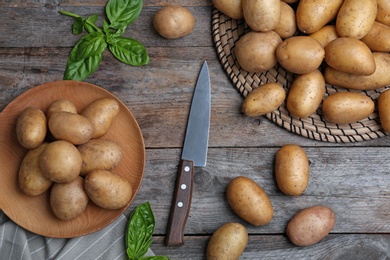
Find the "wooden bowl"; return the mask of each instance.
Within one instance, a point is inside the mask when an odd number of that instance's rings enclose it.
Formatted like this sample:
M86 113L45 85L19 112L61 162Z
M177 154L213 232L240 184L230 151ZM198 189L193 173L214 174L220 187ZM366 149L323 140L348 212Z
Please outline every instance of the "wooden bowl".
M139 189L143 178L145 163L145 150L144 141L138 124L132 114L124 104L109 92L95 85L83 82L73 81L56 81L40 85L29 90L14 99L0 114L0 158L1 162L0 175L0 208L14 222L27 230L43 236L61 238L67 238L85 235L100 230L111 223L124 212L133 200ZM35 106L45 111L52 102L61 98L67 98L73 101L80 113L87 104L101 97L111 97L117 99L120 105L120 111L114 120L109 132L101 138L113 140L118 143L122 149L123 157L119 165L115 168L114 172L128 179L132 185L133 193L131 200L127 206L118 210L106 210L99 207L90 202L85 210L80 216L68 221L59 220L52 212L49 202L49 192L35 197L25 195L20 188L18 182L18 173L21 162L27 150L20 145L17 139L15 128L17 119L23 109L29 106Z

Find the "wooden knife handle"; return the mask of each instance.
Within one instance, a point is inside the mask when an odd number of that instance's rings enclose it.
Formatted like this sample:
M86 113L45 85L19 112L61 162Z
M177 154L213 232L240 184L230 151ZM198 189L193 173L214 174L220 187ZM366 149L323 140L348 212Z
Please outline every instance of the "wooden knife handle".
M171 246L179 246L184 244L184 234L185 226L189 214L191 203L193 186L194 178L194 166L193 161L185 160L180 160L179 169L175 187L172 205L167 229L167 233L165 241L166 245Z

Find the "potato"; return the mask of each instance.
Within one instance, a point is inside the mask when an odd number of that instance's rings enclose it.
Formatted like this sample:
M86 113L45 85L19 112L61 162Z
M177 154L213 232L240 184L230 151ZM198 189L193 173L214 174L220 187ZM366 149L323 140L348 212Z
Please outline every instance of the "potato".
M210 239L207 246L206 256L206 260L226 260L224 259L238 260L245 249L248 242L248 234L245 227L241 223L228 222L219 227L213 234Z
M111 170L121 162L122 156L122 151L120 146L116 143L114 141L101 139L92 139L84 144L78 146L78 149L81 155L82 159L82 166L80 174L83 176L90 172L94 170Z
M83 184L83 178L79 176L71 182L63 183L54 183L50 193L50 205L52 210L56 217L62 220L70 220L75 218L83 212L87 206L89 201L89 197L85 191Z
M77 114L77 109L71 100L67 99L60 99L58 100L57 100L52 103L51 104L47 110L46 113L47 121L51 116L51 115L57 112L62 111L71 112L69 113Z
M45 176L40 167L40 161L39 159L40 155L48 143L43 143L37 147L30 150L27 153L24 157L20 166L18 177L19 185L22 191L26 194L30 196L36 196L41 194L47 191L51 187L53 182Z
M17 137L19 142L24 148L31 149L38 147L44 140L46 136L47 130L47 122L46 117L42 110L38 108L34 107L26 107L22 112L18 118L16 124L16 131Z
M281 147L278 151L276 155L275 166L275 173L277 184L279 188L284 194L292 196L298 196L302 194L306 189L308 185L309 181L310 170L309 161L305 151L298 145L292 144L288 144Z
M281 38L285 38L292 37L297 31L297 27L295 13L294 9L291 6L284 2L281 2L281 16L278 25L275 27L273 31L277 33Z
M255 117L259 116L264 115L273 111L279 107L284 101L286 97L286 92L283 87L276 83L270 82L262 85L257 88L252 90L245 98L242 104L242 111L246 116Z
M48 122L48 126L51 133L56 139L60 140L64 140L76 145L85 143L91 139L93 135L93 126L89 119L81 115L65 111L61 111L53 114L50 118Z
M93 128L93 134L91 138L98 138L102 136L107 133L115 117L119 112L120 108L117 100L113 98L101 98L94 101L87 106L83 111L81 115L89 119L92 124Z
M388 71L390 64L390 54L381 52L374 52L373 55L375 62L376 71L372 74L368 76L362 75L356 75L339 71L330 67L329 66L325 68L324 75L325 81L329 84L335 85L336 86L354 90L373 90L382 88L390 84L390 74Z
M390 26L385 25L381 23L375 21L371 29L361 40L363 42L369 47L371 51L386 52L390 52Z
M298 5L296 12L297 24L298 28L304 33L309 34L316 32L331 21L336 18L338 12L344 0L335 0L331 1L327 0L301 0Z
M289 92L287 96L287 109L291 115L302 118L307 118L315 112L318 108L322 100L326 90L325 82L324 78L322 74L319 70L315 70L309 73L298 75L294 80L290 88Z
M42 152L40 156L40 166L43 173L52 181L61 183L65 182L69 182L77 178L81 170L82 164L82 159L80 154L76 147L72 144L66 141L60 140L49 143Z
M354 38L345 37L341 37L334 40L325 46L325 60L328 65L340 71L348 73L360 75L364 75L368 76L374 73L376 68L374 59L373 55L371 51L366 44L359 40Z
M373 100L369 97L362 93L356 92L337 92L325 98L325 99L322 105L322 108L325 119L330 122L336 124L346 124L356 122L365 118L372 114L374 110L375 106Z
M278 26L280 20L281 14L281 6L280 1L270 0L242 0L243 14L245 21L252 30L265 32L270 31L274 29Z
M266 193L257 183L252 180L244 176L240 176L233 179L229 184L226 190L227 199L229 204L235 213L240 217L251 224L255 226L260 226L268 224L273 218L274 210L270 200Z
M326 237L333 228L335 224L336 220L336 216L332 209L321 205L313 206L312 207L306 208L298 212L288 223L286 231L287 235L291 242L298 246L307 246L315 244L319 242Z
M119 209L124 207L130 202L132 194L132 188L130 183L128 180L121 176L105 170L96 170L87 174L84 181L84 185L87 193L90 199L97 205L105 209Z
M390 2L387 0L377 0L377 13L376 20L381 23L386 24L384 25L390 26Z
M242 1L240 0L212 0L212 2L216 8L227 16L233 19L243 19Z
M382 127L386 132L390 132L390 109L389 111L390 103L390 91L388 90L384 90L379 96L377 100L378 106L378 111L380 119L380 122Z
M179 6L166 6L156 12L153 18L153 23L154 27L159 34L163 37L170 39L175 39L183 37L189 35L193 30L196 22L195 18L191 12L187 9L183 7Z
M329 43L339 37L337 33L335 25L326 25L317 31L309 35L311 37L315 39L319 42L320 42L321 46L324 47Z
M279 44L276 50L276 54L277 60L285 69L293 73L300 74L305 74L313 71L317 69L321 64L324 58L325 53L324 49L318 41L309 36L295 36L284 40L281 44Z
M354 38L359 39L363 38L369 31L373 25L377 15L377 0L367 0L363 1L359 0L345 0L342 5L337 15L336 22L336 29L339 35L342 36Z
M290 4L298 2L300 0L281 0L284 2Z
M277 46L283 41L277 33L273 31L267 32L257 32L251 31L242 36L237 42L234 49L234 54L236 58L239 65L245 70L252 73L257 73L264 72L274 67L277 62L276 58L275 53Z

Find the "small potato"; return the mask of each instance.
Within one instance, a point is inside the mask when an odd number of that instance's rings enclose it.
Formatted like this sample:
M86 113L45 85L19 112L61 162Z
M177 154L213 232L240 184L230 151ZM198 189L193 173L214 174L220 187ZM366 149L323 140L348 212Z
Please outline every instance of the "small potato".
M340 8L344 0L335 0L331 1L327 0L301 0L299 3L296 11L297 23L298 28L304 33L309 34L314 33L334 19L335 19Z
M82 158L82 166L80 174L83 176L90 172L94 170L111 170L120 163L122 156L122 151L120 146L116 143L114 141L101 139L92 139L84 144L77 146Z
M248 241L248 234L245 227L241 223L228 222L219 227L213 234L210 239L208 243L206 254L206 260L222 260L227 259L234 260L238 260L245 249L247 245Z
M52 114L53 114L60 111L64 111L69 112L75 114L77 114L77 109L71 100L67 99L60 99L55 101L49 106L49 107L46 112L47 121L48 120L49 120Z
M80 153L74 145L66 141L60 140L49 143L42 152L40 156L40 166L42 171L46 177L55 182L63 183L72 181L78 177L81 170L82 164L82 159Z
M115 117L119 112L120 109L118 101L112 98L103 98L96 100L87 106L83 111L81 115L89 119L92 124L93 128L93 133L92 138L98 138L102 136L107 133Z
M40 162L39 158L42 152L49 143L42 143L41 145L28 151L21 163L18 176L19 184L20 187L24 193L30 196L36 196L41 194L47 191L51 187L53 182L45 176L40 167Z
M212 2L217 9L229 17L233 19L243 19L242 1L240 0L212 0Z
M291 37L297 32L297 28L295 12L293 8L285 2L281 2L281 15L279 23L275 28L273 31L277 33L281 38L286 38Z
M336 217L334 212L330 208L323 206L313 206L302 210L295 215L288 223L286 231L287 235L291 242L298 246L307 246L315 244L319 242L326 237L333 228L336 221Z
M19 142L24 148L31 149L38 147L44 140L46 136L47 130L47 120L45 115L41 109L34 107L26 107L22 112L18 118L16 124L16 131L17 137Z
M295 36L284 40L281 44L279 44L276 50L276 54L277 60L287 71L298 74L305 74L313 71L317 69L321 64L324 58L325 53L324 49L318 41L309 36Z
M90 199L97 205L105 209L119 209L124 207L130 202L132 194L132 188L130 182L125 178L106 170L97 170L91 172L87 174L84 181L84 185L87 193Z
M253 73L257 73L264 72L274 67L277 62L276 58L275 53L277 46L283 41L277 33L273 31L267 32L257 32L251 31L246 34L240 38L237 42L235 46L234 53L238 63L243 69L249 72Z
M319 70L315 70L307 74L302 74L297 76L294 80L290 88L289 92L287 96L287 109L291 115L302 118L307 118L313 114L318 108L322 100L326 90L325 80L322 74Z
M376 20L381 23L386 24L384 25L390 26L390 1L386 0L377 0L377 13Z
M61 112L54 113L50 118L48 122L49 129L51 133L56 139L60 140L64 140L76 145L85 143L91 139L93 135L93 126L89 119L84 116L64 111L59 111Z
M339 37L337 33L335 25L326 25L317 31L309 35L311 37L315 39L319 42L320 42L321 46L325 48L326 45Z
M381 125L383 129L387 132L390 132L390 109L389 111L390 103L390 91L388 90L386 90L380 94L377 100L378 104L378 109L380 120Z
M243 13L245 21L252 30L257 31L265 32L270 31L274 29L278 26L280 20L281 14L281 6L280 1L270 0L242 0Z
M195 18L191 12L187 9L183 7L179 6L166 6L156 12L153 18L153 23L154 27L159 34L164 37L168 39L175 39L183 37L190 34L193 30L196 22Z
M284 194L292 196L298 196L302 194L306 189L308 185L309 181L310 170L309 161L307 157L306 152L298 145L292 144L288 144L281 147L278 151L276 155L275 166L275 172L277 184L279 188Z
M229 204L233 210L237 215L251 224L255 226L260 226L265 225L269 223L273 217L274 211L273 207L269 198L265 191L255 182L249 178L242 176L240 176L233 179L229 184L226 191L227 199Z
M369 97L362 93L356 92L338 92L326 97L322 105L322 108L325 119L330 122L336 124L346 124L356 122L365 118L366 118L373 113L375 106L373 100Z
M82 177L78 176L75 180L65 183L54 183L50 193L50 205L53 212L55 216L62 220L70 220L75 218L83 212L87 206L89 201L89 197L85 191Z
M339 35L342 36L360 39L364 37L368 33L372 26L376 18L377 14L377 0L367 0L363 1L359 0L345 0L342 5L337 15L336 22L336 29Z
M259 116L264 115L273 111L279 107L284 101L286 97L286 91L277 83L270 82L264 84L253 90L247 95L242 104L242 111L246 116L255 117Z
M375 21L371 29L361 40L363 42L369 47L371 51L388 52L390 52L390 26L385 25L381 23Z
M360 75L364 75L368 76L374 73L376 68L375 63L374 57L371 51L365 43L360 40L354 38L344 37L339 37L331 42L325 46L325 60L328 65L340 71L348 73Z

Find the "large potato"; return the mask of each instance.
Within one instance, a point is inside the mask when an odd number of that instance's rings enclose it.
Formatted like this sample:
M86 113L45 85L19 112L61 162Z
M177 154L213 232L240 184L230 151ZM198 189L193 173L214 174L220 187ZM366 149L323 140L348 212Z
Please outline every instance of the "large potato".
M336 22L336 29L339 35L342 36L360 39L364 37L368 33L372 26L376 18L377 14L377 0L367 0L363 1L359 0L345 0L342 5L337 15Z
M305 151L298 145L292 144L288 144L281 147L278 151L276 155L275 164L275 173L277 184L279 188L284 194L292 196L298 196L302 194L306 189L308 185L309 181L310 170L309 161Z
M375 63L374 57L371 51L365 43L360 40L354 38L346 37L339 37L331 42L325 46L325 60L327 64L337 70L348 73L360 75L370 75L374 73L376 68Z
M278 26L280 20L281 14L281 6L280 1L270 0L242 0L243 15L246 22L252 30L265 32L270 31L274 29Z
M323 27L317 31L309 35L311 37L315 39L319 42L320 42L321 46L324 47L329 43L339 37L337 33L335 25L330 24Z
M61 183L68 182L72 181L78 177L80 173L82 165L82 159L80 153L76 147L72 144L66 141L60 140L49 143L42 152L40 156L40 166L43 173L52 181Z
M84 181L84 185L87 193L90 199L97 205L105 209L119 209L124 207L130 202L132 194L132 188L130 183L128 180L121 176L105 170L97 170L91 172L87 174Z
M242 1L240 0L212 0L212 2L217 9L229 17L235 19L243 19Z
M292 36L297 32L297 28L295 12L293 8L285 2L281 2L281 16L278 24L274 29L273 31L277 33L281 38L287 38Z
M259 226L268 224L273 218L274 210L270 200L267 194L257 183L252 180L244 176L240 176L233 179L229 184L226 190L227 199L229 204L233 210L237 215L251 224L255 226Z
M314 33L334 19L335 19L340 8L344 0L335 0L331 1L327 0L301 0L298 5L296 12L297 24L298 28L304 33L309 34Z
M89 199L88 195L85 191L83 184L83 179L79 176L71 182L63 183L54 183L50 193L50 205L53 212L59 219L64 220L70 220L80 215L84 211L87 206Z
M183 37L190 34L193 30L196 22L195 18L191 12L187 9L183 7L179 6L166 6L156 12L153 18L153 23L154 27L159 34L164 37L168 39L175 39Z
M82 159L82 166L80 174L85 175L89 172L96 170L111 170L120 163L122 156L122 151L120 146L116 143L114 141L101 139L92 139L84 144L78 146L78 149L81 155Z
M380 94L377 100L378 104L378 114L379 112L380 122L382 127L386 132L390 132L390 91L388 90L386 90Z
M239 39L235 45L234 52L236 58L239 65L244 69L249 72L257 73L264 72L274 67L277 62L276 58L275 53L277 47L282 41L281 37L277 33L273 31L267 32L257 32L251 31L244 35Z
M325 67L324 75L325 81L329 84L349 89L358 90L372 90L382 88L390 84L390 75L389 71L390 63L390 54L382 52L374 52L373 55L375 61L375 65L376 69L374 73L368 76L362 75L357 75L349 73L342 72L335 69L329 66Z
M385 25L381 23L375 21L371 29L361 40L363 42L369 47L371 51L386 52L390 52L390 26Z
M51 186L53 182L46 176L45 176L40 167L40 156L43 150L44 150L48 143L42 143L41 145L28 151L21 163L18 176L19 184L22 191L26 194L30 196L36 196L41 194L47 191Z
M219 227L213 234L210 239L207 246L206 256L206 260L223 260L225 259L238 260L245 249L248 242L248 234L245 227L241 223L228 222Z
M307 74L302 74L297 76L294 80L291 86L287 96L287 109L291 115L302 118L307 118L315 112L319 106L322 100L326 90L324 78L322 74L319 70L315 70Z
M57 112L64 111L72 113L77 114L77 109L71 100L67 99L59 99L50 104L49 108L46 111L46 116L48 121L52 114L53 114Z
M22 112L18 118L16 124L16 131L17 137L19 142L24 148L31 149L38 147L44 140L46 136L47 130L47 120L45 115L41 109L34 107L26 107Z
M336 219L335 213L330 208L323 206L313 206L302 210L295 215L289 222L287 226L286 232L288 237L293 244L300 246L308 246L319 242L328 235L335 225Z
M247 116L254 117L264 115L273 111L279 107L284 101L286 97L286 92L283 87L276 83L270 82L264 84L253 90L246 96L242 104L242 112Z
M291 72L298 74L305 74L315 70L320 66L324 58L325 53L324 49L318 41L309 36L295 36L284 40L281 44L279 44L276 50L276 54L277 60L285 69Z
M81 115L89 119L92 124L93 128L93 134L91 138L98 138L102 136L107 133L115 117L119 112L120 108L117 100L113 98L101 98L94 101L87 106L83 111Z
M322 108L325 119L330 122L336 124L346 124L356 122L365 118L366 118L373 113L375 106L374 101L369 97L362 93L356 92L338 92L326 97L322 105Z
M384 25L390 26L390 1L386 0L377 0L377 13L376 20L381 23L386 24Z

